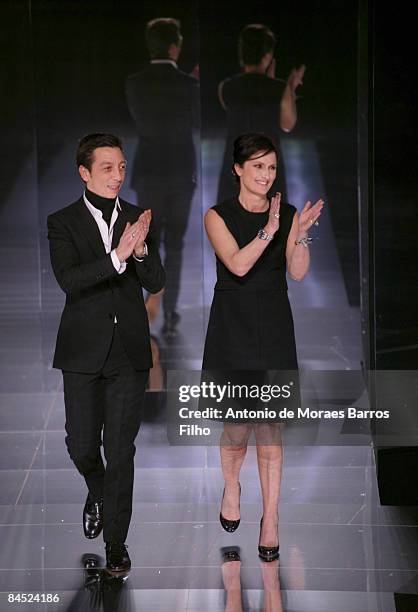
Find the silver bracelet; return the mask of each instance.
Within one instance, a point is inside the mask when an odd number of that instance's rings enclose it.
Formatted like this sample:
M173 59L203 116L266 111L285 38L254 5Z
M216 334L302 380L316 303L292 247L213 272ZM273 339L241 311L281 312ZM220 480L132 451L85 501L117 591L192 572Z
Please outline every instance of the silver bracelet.
M264 240L270 241L271 240L274 238L274 235L269 234L262 228L258 231L257 235L259 239Z
M296 240L295 241L295 245L301 244L306 248L307 248L309 244L313 241L313 239L309 237L303 237Z

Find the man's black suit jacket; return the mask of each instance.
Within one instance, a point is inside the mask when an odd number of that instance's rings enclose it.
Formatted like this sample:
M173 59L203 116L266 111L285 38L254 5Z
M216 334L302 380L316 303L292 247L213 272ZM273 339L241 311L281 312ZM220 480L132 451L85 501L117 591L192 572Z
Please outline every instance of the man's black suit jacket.
M50 215L47 220L51 262L56 279L67 296L59 328L53 366L59 369L83 373L96 373L103 367L111 343L115 317L125 349L134 368L142 371L152 366L148 320L141 288L153 293L158 292L164 286L165 276L160 260L156 238L152 223L146 241L149 253L142 262L137 262L132 256L128 259L125 272L118 274L113 265L110 254L106 254L104 245L96 222L82 198L72 204ZM127 222L134 223L143 210L119 199L121 207L113 232L112 248L116 247Z
M154 181L163 178L165 183L175 181L188 181L196 179L196 159L192 131L197 129L199 124L199 87L197 79L181 71L170 63L156 64L150 63L145 69L128 77L126 81L126 93L129 110L137 128L138 142L131 178L131 185L135 190L142 179Z

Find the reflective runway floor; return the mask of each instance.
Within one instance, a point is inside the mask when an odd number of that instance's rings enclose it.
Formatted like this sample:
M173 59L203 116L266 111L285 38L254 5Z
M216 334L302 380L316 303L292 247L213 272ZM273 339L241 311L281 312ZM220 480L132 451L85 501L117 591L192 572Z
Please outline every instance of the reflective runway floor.
M308 444L284 431L285 459L280 509L280 562L262 564L257 554L261 501L255 451L250 445L242 473L241 526L234 535L223 532L218 520L223 483L217 446L172 446L167 442L165 394L157 388L147 394L145 420L137 440L134 510L128 541L133 567L128 578L113 578L103 572L104 551L102 542L84 540L80 519L87 490L68 457L64 442L64 417L61 375L50 366L62 297L49 271L44 228L46 209L58 208L53 175L43 179L52 186L41 210L23 206L33 195L30 189L18 184L7 204L20 212L20 228L1 223L0 272L2 295L0 304L1 358L0 403L0 610L107 610L233 612L243 610L281 612L405 612L418 609L418 508L382 507L379 502L373 451L367 430L356 429L340 444L320 444L319 431L314 431ZM359 310L348 305L328 211L323 216L312 251L313 264L309 277L301 284L289 283L301 369L359 371L362 354ZM181 324L178 339L168 344L160 335L161 318L153 326L163 369L199 369L214 276L213 256L201 229L202 212L197 194L187 234L180 301ZM286 152L290 189L299 210L306 199L324 196L313 143L303 145L288 140ZM209 140L204 146L203 210L214 202L219 142ZM228 546L238 547L241 561L224 563L221 551ZM95 555L100 569L84 569L85 554ZM326 399L329 405L365 401L359 397ZM65 167L71 152L64 151L55 168ZM6 220L7 206L1 212Z

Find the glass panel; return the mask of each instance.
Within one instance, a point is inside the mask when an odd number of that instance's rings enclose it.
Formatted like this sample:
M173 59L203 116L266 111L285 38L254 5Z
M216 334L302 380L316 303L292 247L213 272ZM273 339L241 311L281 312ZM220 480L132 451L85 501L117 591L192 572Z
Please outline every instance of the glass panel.
M150 389L157 390L164 386L164 370L174 364L200 368L203 339L202 294L200 279L202 266L202 226L200 196L200 119L198 81L189 73L197 74L199 39L197 8L194 3L144 4L137 2L60 2L52 1L35 1L33 12L36 65L35 81L38 106L37 140L39 161L39 201L43 229L48 214L79 198L83 187L74 161L78 140L89 132L111 132L122 138L128 163L127 177L120 196L128 201L152 210L154 222L161 236L161 255L168 274L164 295L147 296L155 366L151 373ZM145 37L146 23L161 16L172 15L181 22L182 45L178 61L179 72L169 63L151 63ZM45 264L43 283L45 351L51 355L64 297L57 286L48 263L48 247L44 231L42 245L42 260Z
M38 214L36 183L35 117L36 109L33 92L33 70L30 6L28 2L10 2L2 3L2 16L0 28L0 75L2 87L2 94L0 118L3 150L0 173L1 198L0 211L0 233L1 255L0 280L2 288L2 298L0 304L1 328L0 346L2 374L0 384L1 392L16 394L42 391L43 371L41 360L41 341L39 319L41 310L39 257Z

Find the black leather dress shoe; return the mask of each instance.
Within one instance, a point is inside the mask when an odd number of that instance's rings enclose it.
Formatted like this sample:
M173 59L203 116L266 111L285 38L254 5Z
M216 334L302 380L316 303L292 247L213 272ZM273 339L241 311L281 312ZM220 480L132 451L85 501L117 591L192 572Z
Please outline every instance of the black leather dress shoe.
M101 533L103 526L103 501L95 502L91 501L88 495L84 508L83 513L83 524L84 534L86 538L91 539L95 538Z
M106 569L112 572L125 572L130 570L131 566L131 561L125 544L111 543L106 543Z

